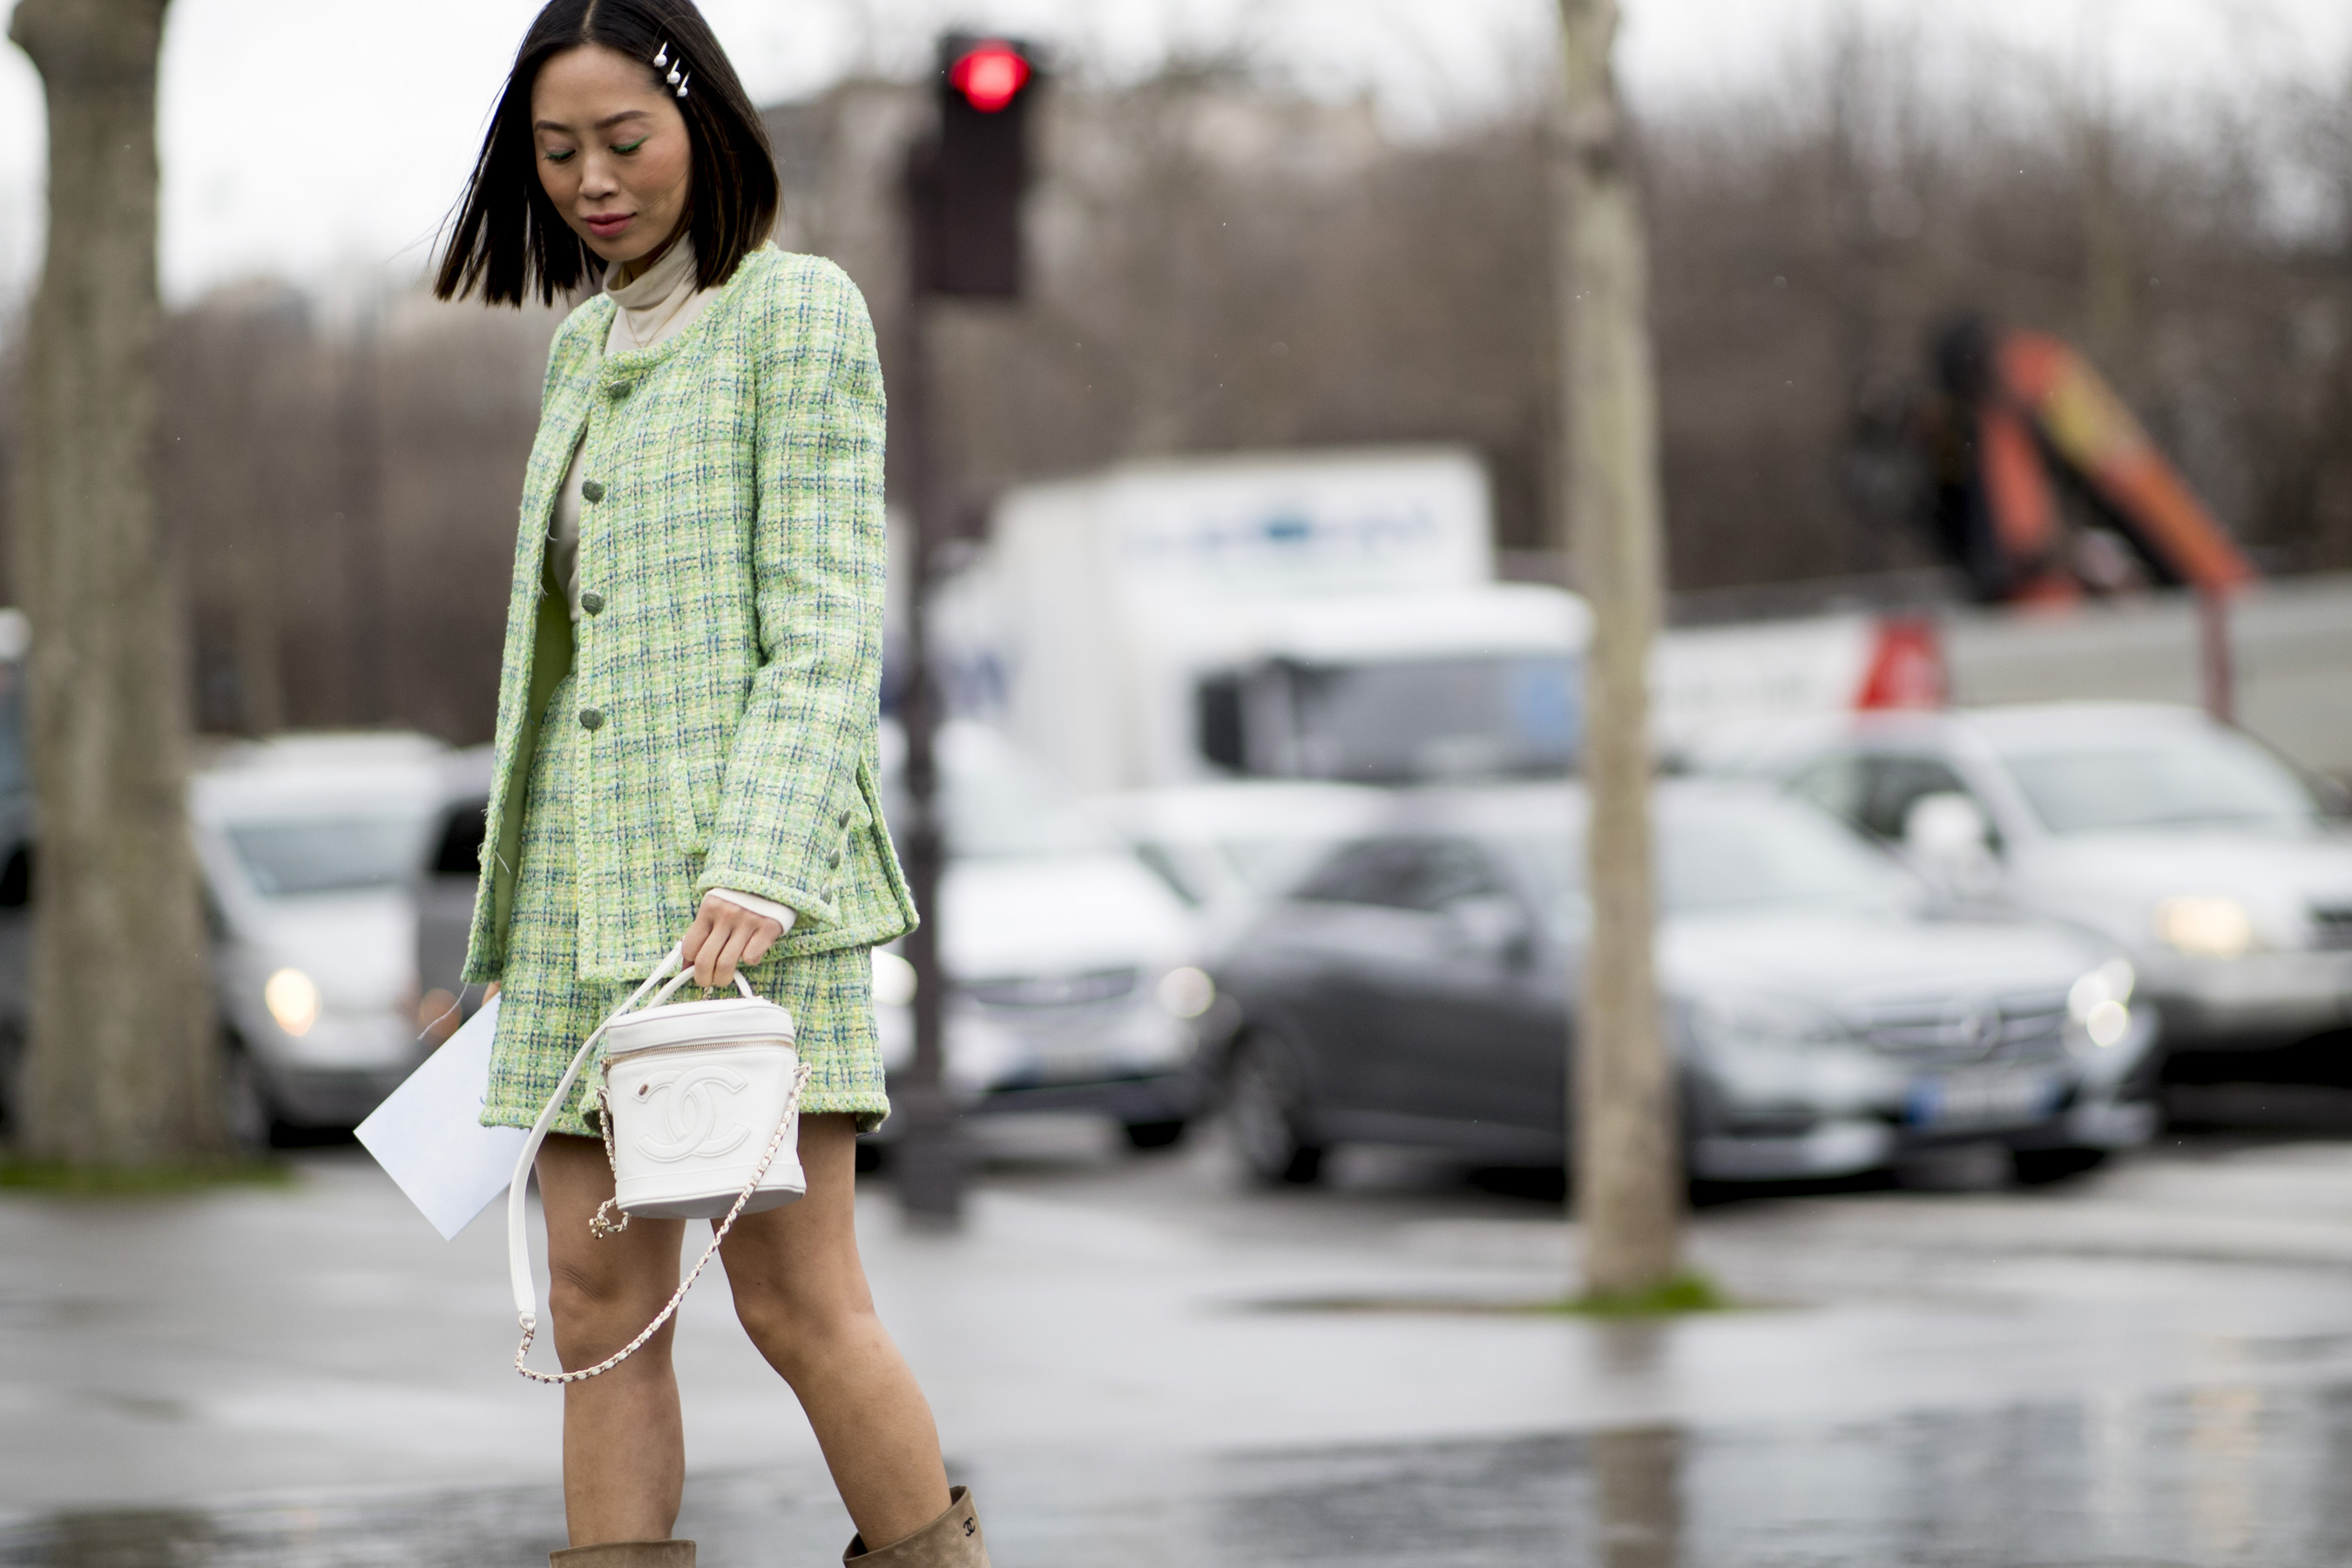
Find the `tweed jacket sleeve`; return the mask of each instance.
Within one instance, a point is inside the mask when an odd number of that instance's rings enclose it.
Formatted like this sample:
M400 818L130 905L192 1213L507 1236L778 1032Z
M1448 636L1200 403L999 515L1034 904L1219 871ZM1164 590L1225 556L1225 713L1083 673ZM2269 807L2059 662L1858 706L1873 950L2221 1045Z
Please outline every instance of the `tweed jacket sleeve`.
M886 402L871 321L859 291L837 267L816 262L801 272L794 288L772 291L756 400L757 494L750 560L760 661L728 756L711 840L694 893L732 889L771 899L798 912L797 927L824 926L837 918L834 900L851 830L881 820L873 789L886 557L883 482Z

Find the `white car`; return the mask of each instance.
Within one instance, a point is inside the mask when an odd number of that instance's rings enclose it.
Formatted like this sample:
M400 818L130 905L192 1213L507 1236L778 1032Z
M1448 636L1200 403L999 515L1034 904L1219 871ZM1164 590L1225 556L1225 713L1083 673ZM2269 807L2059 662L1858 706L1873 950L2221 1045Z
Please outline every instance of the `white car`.
M215 978L229 1052L227 1068L233 1131L248 1142L260 1142L271 1123L325 1128L354 1126L421 1061L430 1047L418 1037L413 880L443 795L443 744L414 734L289 737L235 747L190 783L192 826L214 931Z
M1142 859L1198 912L1212 950L1238 931L1335 847L1374 827L1392 807L1391 792L1363 785L1291 779L1232 779L1140 790L1101 797L1090 808L1120 833Z
M2060 920L2121 943L2138 974L2139 994L2158 1006L2169 1051L2244 1049L2285 1045L2352 1024L2352 839L2339 791L2302 773L2252 738L2189 709L2156 704L2064 703L1933 713L1890 713L1779 727L1721 741L1693 759L1710 770L1766 776L1903 851L1921 868L1967 895L2021 911Z
M1213 1002L1192 917L1169 887L1050 775L994 731L966 721L943 726L938 743L942 822L948 851L938 914L948 984L944 1066L949 1088L970 1110L1085 1111L1118 1121L1136 1148L1161 1146L1176 1140L1199 1102L1195 1021ZM899 1073L912 1062L912 967L893 950L876 953L876 998L887 1068ZM903 837L907 807L899 780L905 745L894 724L882 733L887 814Z

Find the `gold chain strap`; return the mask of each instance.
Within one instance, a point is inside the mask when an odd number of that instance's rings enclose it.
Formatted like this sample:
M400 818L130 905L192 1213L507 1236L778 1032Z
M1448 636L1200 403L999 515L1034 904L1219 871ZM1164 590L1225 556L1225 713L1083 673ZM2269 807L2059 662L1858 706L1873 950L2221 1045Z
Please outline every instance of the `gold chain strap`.
M794 1126L799 1100L813 1070L808 1062L798 1062L785 1111L754 1173L713 1236L700 1258L652 1322L620 1351L593 1367L555 1374L541 1373L523 1364L536 1337L536 1318L525 1317L521 1322L523 1334L514 1359L517 1372L528 1379L546 1384L566 1384L593 1378L616 1367L641 1348L676 1313L688 1291L717 1252L780 1151L786 1131ZM591 1220L591 1231L601 1239L625 1230L628 1219L625 1212L617 1225L604 1220L604 1211L617 1202L608 1199ZM602 1089L599 1095L608 1161L614 1157L609 1104Z

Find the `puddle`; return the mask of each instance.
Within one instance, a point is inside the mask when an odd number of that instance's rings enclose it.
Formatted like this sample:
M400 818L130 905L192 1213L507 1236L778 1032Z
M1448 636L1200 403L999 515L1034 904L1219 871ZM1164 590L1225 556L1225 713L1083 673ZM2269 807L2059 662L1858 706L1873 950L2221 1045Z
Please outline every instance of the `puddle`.
M2244 1384L1856 1422L1680 1431L1672 1428L1171 1458L1093 1453L1008 1453L959 1468L978 1492L996 1560L1024 1568L2031 1568L2083 1563L2200 1568L2331 1568L2352 1560L2352 1495L2339 1482L2352 1458L2352 1390ZM0 1565L52 1568L535 1568L562 1539L561 1493L553 1487L224 1510L68 1514L0 1529ZM680 1526L710 1567L835 1563L849 1528L820 1470L799 1475L696 1478Z

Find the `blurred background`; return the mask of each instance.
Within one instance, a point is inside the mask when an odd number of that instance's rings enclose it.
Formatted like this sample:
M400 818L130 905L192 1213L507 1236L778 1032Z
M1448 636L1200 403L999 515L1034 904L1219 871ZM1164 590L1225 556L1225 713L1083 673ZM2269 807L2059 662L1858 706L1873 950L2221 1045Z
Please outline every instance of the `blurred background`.
M895 1129L864 1150L877 1290L939 1404L954 1466L994 1487L1015 1561L1451 1563L2336 1562L2352 1551L2336 1464L2352 1433L2352 11L2318 0L1628 0L1618 59L1649 230L1667 598L1652 670L1664 1025L1677 1068L1696 1264L1749 1310L1617 1324L1563 1314L1580 1236L1562 1214L1570 1030L1591 927L1580 780L1591 613L1564 551L1556 11L1547 0L707 1L765 117L785 189L779 245L837 260L865 290L893 385L913 374L902 172L940 116L942 37L1029 49L1024 298L930 303L930 663L942 689L944 1071L972 1149L975 1199L954 1236L893 1226ZM550 1401L506 1384L493 1236L436 1242L347 1134L479 1001L455 982L473 894L519 488L558 310L433 302L423 276L530 5L174 0L163 63L163 506L203 745L191 795L235 1132L292 1174L283 1191L88 1207L11 1194L0 1205L0 1563L325 1562L527 1560L559 1536ZM779 1431L716 1300L682 1316L681 1365L698 1409L688 1520L711 1549L840 1525L805 1435ZM35 839L15 710L27 626L0 611L0 1070L20 1044ZM43 254L41 84L15 51L0 57L0 299L23 300ZM886 763L901 832L917 446L894 405ZM911 1062L913 965L880 952L875 985L893 1072Z
M1929 331L1959 307L2055 333L2085 352L2246 551L2274 574L2352 566L2347 207L2352 184L2341 13L2317 3L1925 6L1668 0L1630 10L1622 53L1652 212L1671 585L1692 614L1721 618L1724 595L1944 564L1869 434L1932 381ZM1542 131L1551 77L1548 8L1533 0L1255 7L1069 2L985 14L1053 46L1056 86L1038 105L1033 303L949 322L938 343L948 448L971 538L1007 488L1140 458L1405 442L1460 444L1484 466L1505 573L1543 576L1559 487L1548 447L1558 405ZM184 0L173 10L163 77L166 516L184 557L202 726L220 734L390 722L463 743L488 739L515 475L530 437L552 317L429 304L417 281L528 5L486 3L384 32L359 12L270 0ZM901 295L892 189L901 143L922 115L934 12L917 5L719 4L710 15L770 115L788 195L782 243L839 259L868 293L891 361ZM41 235L38 81L14 54L0 62L2 283L28 287Z

